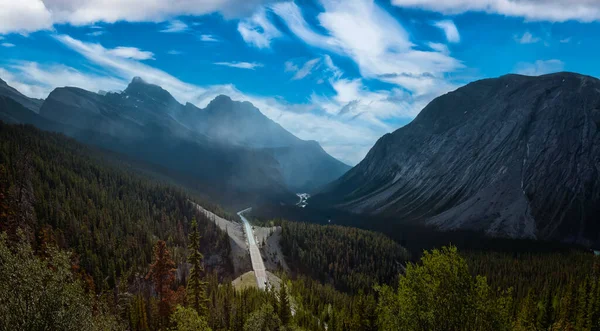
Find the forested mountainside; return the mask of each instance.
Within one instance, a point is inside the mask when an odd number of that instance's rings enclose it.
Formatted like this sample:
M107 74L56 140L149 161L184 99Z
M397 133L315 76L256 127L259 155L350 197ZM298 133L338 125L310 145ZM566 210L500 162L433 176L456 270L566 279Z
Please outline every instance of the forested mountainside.
M409 124L379 139L363 161L312 199L312 203L320 202L358 213L385 215L398 221L425 224L444 230L471 229L495 236L547 239L577 243L592 246L600 244L600 115L600 79L568 72L535 77L511 75L477 81L435 99Z
M124 163L119 166L103 160L104 154L62 135L41 131L30 126L13 126L0 123L0 176L4 198L2 230L14 237L17 228L22 228L37 248L46 240L54 241L59 247L75 249L78 255L80 266L89 274L100 289L107 285L111 288L125 275L133 275L152 261L152 248L158 236L166 240L171 247L182 249L186 247L186 235L190 220L194 217L199 217L188 201L191 197L179 188L168 186L135 174L132 170L122 170ZM204 238L203 253L207 256L215 255L216 267L224 274L231 272L228 257L228 238L213 223L203 219L200 223ZM181 262L184 257L178 250L176 261Z
M406 249L383 234L350 227L336 226L323 226L314 224L282 221L281 247L287 261L295 271L309 276L323 283L330 284L339 289L350 293L371 292L375 284L393 284L409 259L409 254Z

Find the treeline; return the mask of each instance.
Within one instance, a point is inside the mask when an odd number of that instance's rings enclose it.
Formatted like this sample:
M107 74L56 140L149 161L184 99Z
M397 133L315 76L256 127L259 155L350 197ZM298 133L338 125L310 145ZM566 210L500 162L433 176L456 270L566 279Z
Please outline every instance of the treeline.
M393 283L402 269L402 265L410 258L408 252L394 241L382 234L350 227L336 226L324 226L307 223L281 221L282 231L280 244L287 261L293 270L299 273L307 275L324 283L329 284L342 291L353 293L360 291L370 292L375 284L384 284Z

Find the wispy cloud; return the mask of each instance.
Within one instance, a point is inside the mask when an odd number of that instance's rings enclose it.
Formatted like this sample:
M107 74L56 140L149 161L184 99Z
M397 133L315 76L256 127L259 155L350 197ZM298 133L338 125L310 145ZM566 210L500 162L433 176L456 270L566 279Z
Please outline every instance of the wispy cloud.
M246 43L258 48L269 48L272 40L282 35L280 32L268 19L266 9L262 8L251 16L250 18L242 20L238 24L238 31Z
M66 23L76 26L95 24L99 22L112 23L121 21L134 22L163 22L181 16L196 16L218 12L229 18L245 17L270 0L210 0L202 1L180 0L116 0L94 1L72 0L3 0L1 5L0 16L0 33L27 33L42 30L51 30L54 24L62 24ZM167 32L176 32L181 31L182 25L177 23L171 28L166 28Z
M560 43L570 43L572 39L572 37L569 37L559 40Z
M174 33L183 32L189 29L188 25L184 22L180 20L175 20L168 22L168 24L165 29L160 30L160 32L167 33Z
M549 60L538 60L533 63L521 62L515 67L514 72L519 74L531 76L537 76L557 72L563 71L565 64L561 60L555 59Z
M217 65L230 67L243 69L247 69L254 70L254 69L259 67L263 67L263 64L254 62L216 62L213 64Z
M7 42L3 42L5 43L1 43L0 45L7 48L11 48L16 46L15 44Z
M440 43L439 43L430 42L426 44L433 50L440 52L440 53L448 55L450 52L447 45Z
M176 50L169 50L167 53L167 54L172 55L179 55L183 54L183 52Z
M522 17L532 21L543 21L562 22L570 20L575 20L585 22L597 21L600 20L600 2L592 0L547 1L533 0L449 0L392 0L392 4L397 6L423 9L430 10L446 14L457 14L472 11L490 13L513 17Z
M409 35L393 16L373 2L364 0L349 1L321 0L325 11L317 15L318 23L327 31L327 35L316 32L305 20L300 9L296 4L288 2L273 4L273 10L286 24L292 33L309 45L338 53L352 59L358 66L363 77L379 80L400 86L417 95L425 95L436 96L455 87L445 80L445 74L464 67L461 62L442 52L417 50L410 40Z
M528 31L526 31L523 35L519 36L520 35L517 35L514 37L515 41L516 41L521 44L531 44L539 42L541 39L533 35Z
M138 60L145 60L154 59L154 53L147 51L143 51L138 48L132 47L116 47L116 48L108 50L107 51L108 54L113 55L119 57Z
M219 42L220 40L213 35L207 34L203 34L200 36L200 40L204 42Z
M95 30L97 31L93 31L86 34L89 36L91 36L96 37L104 34L106 32L103 30Z
M320 65L321 58L317 58L306 61L301 68L294 64L290 61L285 62L285 72L293 72L295 73L291 80L300 80L306 77L312 73L314 69L316 69Z
M22 93L30 97L41 98L46 98L51 91L56 87L69 86L75 86L92 91L107 90L105 91L120 90L127 86L127 81L122 79L107 77L103 75L84 73L73 68L58 64L50 65L44 65L33 62L19 61L11 64L4 68L0 68L0 76L11 86L17 89Z
M444 31L447 40L452 43L456 43L460 42L460 35L456 26L453 21L449 20L441 20L443 21L438 21L433 23L433 25L439 28Z

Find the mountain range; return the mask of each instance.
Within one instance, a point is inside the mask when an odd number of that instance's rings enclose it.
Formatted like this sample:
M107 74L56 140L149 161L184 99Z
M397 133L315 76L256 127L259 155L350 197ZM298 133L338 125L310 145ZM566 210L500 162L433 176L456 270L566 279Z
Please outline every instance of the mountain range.
M572 73L559 73L537 77L510 75L477 81L435 99L409 124L380 138L364 159L352 169L326 153L317 142L301 140L267 117L249 102L239 102L223 95L217 97L202 109L190 103L182 105L167 91L136 77L123 92L96 93L73 87L56 88L45 100L30 99L0 80L0 119L10 123L29 123L46 130L62 132L79 140L151 164L153 170L209 195L225 205L239 206L264 202L293 205L298 199L294 192L316 192L308 204L361 215L365 218L376 216L402 224L424 225L441 230L472 230L493 236L555 240L590 245L600 245L600 79Z
M511 75L477 81L435 99L409 124L380 138L364 159L355 167L310 200L355 213L391 216L398 222L425 224L443 230L469 229L495 236L559 240L589 245L600 244L600 80L587 76L569 73L559 73L535 77Z
M191 104L181 104L167 91L136 76L123 92L96 93L73 87L63 87L54 89L45 100L28 98L2 81L0 85L0 118L6 122L31 124L46 130L62 132L80 141L142 161L183 182L188 186L215 197L226 205L233 201L238 201L243 204L264 200L275 202L294 203L298 200L293 192L310 192L340 176L350 168L325 152L318 143L299 139L265 116L250 103L233 101L228 96L218 96L203 110Z

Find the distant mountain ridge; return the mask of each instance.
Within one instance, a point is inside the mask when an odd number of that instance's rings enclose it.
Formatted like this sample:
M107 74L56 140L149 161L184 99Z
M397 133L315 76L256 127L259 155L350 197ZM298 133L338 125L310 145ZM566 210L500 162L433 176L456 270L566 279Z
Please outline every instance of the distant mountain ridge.
M208 104L206 108L200 109L190 104L186 105L185 109L178 118L183 123L193 131L202 133L221 142L267 151L280 163L284 180L289 187L296 192L310 192L338 178L351 168L351 167L328 155L316 141L304 141L295 136L278 124L267 117L249 102L242 102L234 101L228 96L220 95Z
M167 91L136 76L124 91L96 93L73 87L56 88L44 101L28 98L6 84L0 84L0 119L10 123L28 123L47 130L63 132L81 141L146 161L195 180L192 185L208 189L211 195L218 195L227 200L239 200L249 204L257 200L277 201L292 203L298 198L292 193L299 189L311 190L340 176L349 168L314 146L314 143L302 141L265 116L248 102L235 102L224 96L217 97L204 111L190 104L182 105ZM325 164L325 168L313 167L316 172L297 171L296 164L286 163L290 151L311 146L303 156L304 164ZM237 140L218 135L216 130L222 130L226 127L232 127L231 132L237 132ZM237 105L243 106L228 123L218 123L227 116L229 106L238 109ZM272 132L252 129L251 124L258 118L257 126L278 128ZM279 145L275 151L272 145L261 143L269 140L289 143ZM334 172L328 170L329 163L333 165ZM319 179L314 182L312 175Z
M363 161L312 199L316 202L333 205L348 211L390 216L401 222L413 222L431 225L444 230L463 229L482 231L495 236L522 237L559 240L589 245L600 242L600 80L568 72L536 77L511 75L474 82L433 100L410 124L380 138Z

